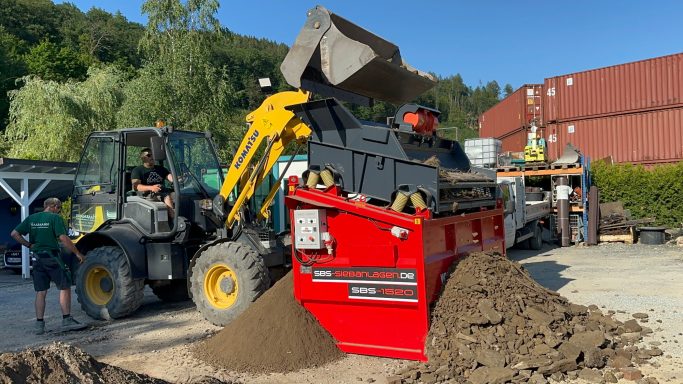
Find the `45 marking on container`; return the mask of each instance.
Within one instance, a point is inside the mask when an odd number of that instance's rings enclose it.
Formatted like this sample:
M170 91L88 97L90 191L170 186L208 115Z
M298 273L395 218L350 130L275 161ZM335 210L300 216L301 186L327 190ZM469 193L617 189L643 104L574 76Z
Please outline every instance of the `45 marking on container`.
M548 88L547 92L547 96L552 97L554 97L556 93L555 88L556 87L551 87L549 88Z

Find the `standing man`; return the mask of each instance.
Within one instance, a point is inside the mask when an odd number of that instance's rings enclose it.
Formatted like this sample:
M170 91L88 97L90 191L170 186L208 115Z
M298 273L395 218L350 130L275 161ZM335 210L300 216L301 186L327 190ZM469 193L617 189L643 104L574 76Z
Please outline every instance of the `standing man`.
M141 150L140 155L143 164L134 168L131 173L131 180L133 191L159 193L168 208L169 220L175 216L173 200L173 193L166 193L163 189L163 184L166 179L173 184L173 176L167 169L162 166L156 165L150 148L145 148Z
M59 199L53 197L44 200L44 211L30 215L11 232L11 236L22 245L32 250L36 260L33 270L33 280L36 293L35 308L36 315L35 334L39 335L45 332L44 316L47 291L50 286L50 281L54 282L60 293L59 299L62 313L62 331L83 329L87 326L76 321L70 314L71 306L71 287L72 279L71 272L66 266L61 256L58 240L69 250L74 253L81 263L85 257L75 246L67 235L66 229L62 217L58 214L61 210L61 203ZM30 243L21 235L29 235Z

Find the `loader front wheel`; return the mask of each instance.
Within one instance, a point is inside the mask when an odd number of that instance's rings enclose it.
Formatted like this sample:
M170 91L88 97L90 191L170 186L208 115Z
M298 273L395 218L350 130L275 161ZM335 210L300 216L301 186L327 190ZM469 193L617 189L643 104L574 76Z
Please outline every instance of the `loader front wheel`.
M85 260L77 269L76 284L75 290L82 309L92 318L106 320L127 316L139 308L143 300L144 279L134 279L129 265L124 253L119 247L111 246L96 248L87 253Z
M207 320L216 325L225 326L240 314L268 288L270 283L269 275L263 259L260 255L246 245L235 242L226 242L211 246L202 252L198 257L193 266L190 280L190 288L193 300L199 310Z

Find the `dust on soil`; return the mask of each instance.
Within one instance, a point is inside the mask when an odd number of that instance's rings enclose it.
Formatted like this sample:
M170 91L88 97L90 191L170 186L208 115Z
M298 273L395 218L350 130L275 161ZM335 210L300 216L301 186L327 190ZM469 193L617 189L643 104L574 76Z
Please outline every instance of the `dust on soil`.
M213 337L198 344L194 350L195 356L211 365L232 370L255 373L272 372L290 372L320 366L341 358L345 355L337 348L333 339L311 314L294 299L293 274L290 272L267 291L238 317Z
M76 347L61 343L54 343L47 346L35 349L29 349L19 353L6 353L0 354L0 383L29 383L44 384L57 383L61 384L70 383L97 384L101 383L114 384L165 384L169 382L99 362L92 357Z
M519 264L497 254L475 253L459 262L455 267L432 313L430 331L427 339L428 363L414 364L399 371L390 381L403 383L470 382L475 384L511 382L520 383L546 383L548 378L562 382L579 378L593 382L615 382L620 377L639 378L640 372L633 365L647 363L652 357L663 355L659 348L639 348L633 345L653 330L639 325L635 319L623 323L613 318L613 313L604 314L595 306L587 307L570 303L567 299L535 282Z

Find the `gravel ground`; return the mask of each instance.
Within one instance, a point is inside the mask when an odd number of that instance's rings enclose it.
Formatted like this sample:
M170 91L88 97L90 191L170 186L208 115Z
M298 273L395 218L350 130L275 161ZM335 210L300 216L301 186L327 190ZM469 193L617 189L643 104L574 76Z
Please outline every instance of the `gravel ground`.
M521 263L539 283L560 293L574 303L586 305L595 304L605 311L612 310L616 311L615 317L622 321L630 319L634 313L645 313L649 315L647 322L640 324L651 328L656 332L643 340L646 345L658 345L664 352L664 356L654 360L659 367L644 366L641 371L664 382L683 383L683 248L670 245L632 245L603 243L595 247L580 246L565 248L544 249L541 253L529 251L511 251L508 257Z
M184 383L195 377L211 375L227 381L254 383L317 383L326 384L372 382L382 383L387 375L409 362L355 355L349 355L340 361L317 368L286 374L251 375L212 368L193 358L189 348L220 329L204 321L190 303L168 305L160 302L147 289L143 307L131 317L112 322L96 322L87 318L73 297L73 313L80 320L90 321L91 327L83 332L62 333L56 332L60 319L56 290L48 292L47 325L52 331L42 336L32 335L30 331L34 321L32 284L6 270L0 270L0 344L0 352L13 352L57 341L65 342L76 346L103 362L170 381ZM641 366L644 374L657 378L660 383L683 383L683 273L683 248L672 246L657 246L606 244L595 247L554 248L547 245L540 251L510 250L509 257L523 264L541 284L560 293L574 303L586 305L595 304L606 310L620 311L615 315L621 320L630 319L633 313L641 312L649 314L648 324L641 324L656 330L644 343L659 343L665 355L654 359L657 367Z

